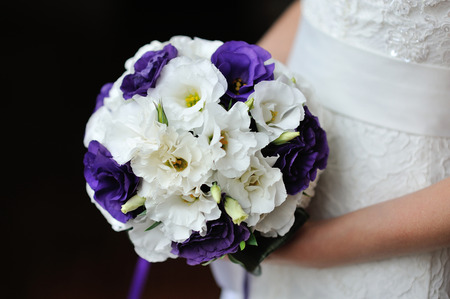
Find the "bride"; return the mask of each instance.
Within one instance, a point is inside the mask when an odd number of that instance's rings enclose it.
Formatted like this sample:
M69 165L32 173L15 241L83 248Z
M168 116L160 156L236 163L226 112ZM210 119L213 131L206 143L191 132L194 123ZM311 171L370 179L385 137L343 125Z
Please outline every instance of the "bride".
M309 210L312 219L299 232L293 241L273 254L263 265L261 277L249 276L246 285L252 298L450 298L450 0L304 0L292 4L261 40L260 45L270 51L276 59L287 62L290 68L311 83L315 90L312 109L318 116L327 132L330 146L330 156L327 168L321 177ZM212 269L218 283L222 288L222 298L244 298L244 272L240 267L223 260L212 263Z

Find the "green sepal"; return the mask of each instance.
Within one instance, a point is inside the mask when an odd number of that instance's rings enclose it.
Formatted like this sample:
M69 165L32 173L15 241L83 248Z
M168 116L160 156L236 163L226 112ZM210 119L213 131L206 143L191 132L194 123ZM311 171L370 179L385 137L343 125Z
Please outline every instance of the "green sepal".
M208 261L201 264L203 266L208 266L208 265L216 260L217 260L217 258L213 258L215 259L212 259Z
M261 269L260 265L263 260L273 252L291 239L299 228L306 222L309 216L303 208L298 208L295 212L295 221L289 232L282 236L272 238L268 237L264 237L257 231L253 233L256 243L257 241L257 246L248 246L243 250L232 254L228 254L229 260L244 267L250 273L257 276L261 274Z
M248 106L249 110L253 109L254 105L254 98L251 98L246 101L244 103Z
M150 227L145 230L145 231L149 231L155 228L163 222L159 221L154 223L150 226Z
M144 210L139 214L138 213L138 217L143 216L145 216L147 214L147 210L146 209Z
M229 111L233 105L232 100L230 99L227 111Z

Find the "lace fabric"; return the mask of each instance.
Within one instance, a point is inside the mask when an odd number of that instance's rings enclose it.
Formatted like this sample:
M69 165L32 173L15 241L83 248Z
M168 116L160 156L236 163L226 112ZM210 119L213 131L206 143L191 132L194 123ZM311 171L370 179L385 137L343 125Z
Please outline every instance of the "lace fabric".
M303 0L303 15L315 26L325 32L349 44L408 62L428 64L450 68L450 1L446 0L319 0Z
M402 75L384 78L386 73L391 71L392 63L375 64L377 72L366 71L367 64L355 65L353 55L339 55L340 61L334 65L334 73L330 76L330 60L320 61L322 56L332 56L339 46L322 47L320 52L314 45L312 38L308 37L299 38L293 52L290 68L312 83L316 91L317 98L308 104L314 114L318 115L321 123L327 132L330 148L329 162L318 183L315 197L311 200L310 213L313 219L324 219L339 216L358 209L416 191L450 176L450 136L420 133L416 130L407 130L397 126L387 126L381 114L372 111L386 111L385 105L395 98L385 99L387 90L396 92L395 100L407 103L411 102L409 88L414 95L418 82L406 81ZM450 68L450 0L302 0L302 10L304 17L314 28L364 54L369 59L382 56L400 64L413 65L420 69L424 67L432 73L444 71L447 76ZM250 279L250 298L334 298L390 298L445 299L450 298L450 247L440 250L379 261L320 270L291 266L263 263L262 276ZM375 118L370 121L349 113L348 96L380 110L371 110ZM424 117L423 108L431 103L430 96L418 96L418 106L408 107L408 112L417 117L417 122L424 122L433 117ZM354 66L353 70L369 72L374 79L363 81L362 76L346 77L337 84L329 84L330 79L342 77L343 71L349 69L349 63ZM449 103L443 91L443 100L436 104L442 111L448 111ZM242 285L230 283L224 289L239 290ZM329 104L334 101L348 108L338 110ZM389 88L385 85L398 85L405 89ZM243 298L242 293L235 293L232 298ZM213 265L221 276L220 265ZM234 270L227 270L243 273L237 265ZM429 86L424 84L423 89L430 90ZM323 98L331 96L331 102ZM311 51L305 51L309 46Z
M444 178L450 176L450 138L442 137L427 137L393 130L368 124L336 113L320 106L313 107L327 130L331 149L329 163L319 182L315 197L312 201L310 213L315 219L324 219L339 216L358 209L423 188ZM272 264L264 264L262 276L251 280L251 298L341 298L449 298L450 290L450 249L443 249L433 252L396 258L381 261L320 270Z

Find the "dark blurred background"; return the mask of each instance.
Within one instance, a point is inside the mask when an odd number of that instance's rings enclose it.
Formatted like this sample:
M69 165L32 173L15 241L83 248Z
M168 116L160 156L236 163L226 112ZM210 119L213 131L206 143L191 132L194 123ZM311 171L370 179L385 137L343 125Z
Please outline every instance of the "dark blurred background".
M153 40L167 41L173 35L199 36L206 39L239 40L255 43L293 0L191 1L152 1L132 0L30 1L17 0L12 3L4 1L1 8L2 48L3 56L1 68L1 142L3 162L1 222L3 230L2 245L2 274L0 298L126 298L137 257L126 233L115 233L86 195L82 161L85 151L82 142L85 125L93 109L96 96L103 84L117 79L123 73L125 60L133 55L139 47ZM153 265L143 298L218 298L219 292L208 267L190 267L182 259Z

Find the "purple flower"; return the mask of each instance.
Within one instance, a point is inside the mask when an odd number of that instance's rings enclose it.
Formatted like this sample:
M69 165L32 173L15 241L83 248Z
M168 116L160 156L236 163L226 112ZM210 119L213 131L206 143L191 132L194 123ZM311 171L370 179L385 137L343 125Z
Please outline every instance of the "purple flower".
M234 253L238 251L241 241L246 241L250 236L249 230L244 224L238 225L234 224L231 219L227 214L222 206L220 206L222 213L219 219L207 222L207 231L205 236L201 236L198 232L194 232L187 240L182 243L172 243L172 253L179 256L187 259L187 264L191 265L195 265L219 258L228 253Z
M129 164L119 165L112 157L111 153L102 145L95 140L90 142L87 152L84 157L84 175L88 184L94 191L94 198L98 204L111 214L112 217L125 224L131 218L142 211L136 210L132 212L125 214L121 212L121 207L136 191L139 180L133 173Z
M321 128L317 117L313 116L310 112L308 108L304 105L305 117L296 130L301 133L299 137L295 138L289 142L278 146L271 144L263 150L264 156L271 156L280 155L274 166L279 168L283 174L283 180L286 187L287 193L293 195L306 189L311 181L315 180L317 173L317 169L322 169L326 168L329 151L326 135L325 131Z
M95 109L94 107L94 112L104 105L104 98L109 96L109 93L113 85L113 83L107 83L102 86L99 94L97 95Z
M149 51L142 55L142 57L137 60L134 66L135 73L124 76L122 84L120 88L122 90L125 99L129 99L136 95L146 96L149 88L154 88L161 71L163 68L169 61L177 56L178 52L176 48L170 44L167 44L162 50L156 51Z
M273 80L274 64L265 65L266 61L271 58L271 54L264 49L256 45L251 45L243 41L229 41L220 46L213 54L211 58L212 63L220 70L227 80L228 84L228 89L226 93L226 98L234 103L236 101L246 101L248 97L254 90L254 85L261 81L268 80Z

